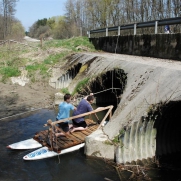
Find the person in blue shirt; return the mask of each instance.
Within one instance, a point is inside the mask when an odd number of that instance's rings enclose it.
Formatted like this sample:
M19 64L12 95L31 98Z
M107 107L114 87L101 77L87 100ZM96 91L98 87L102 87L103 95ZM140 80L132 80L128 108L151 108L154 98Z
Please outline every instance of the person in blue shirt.
M86 98L88 99L82 99L78 106L77 105L77 110L74 111L72 115L73 116L74 116L86 113L92 111L93 111L93 109L91 105L92 104L94 100L94 96L91 95ZM70 132L78 131L79 130L81 131L87 128L87 125L84 119L84 117L79 117L81 118L77 118L72 120L73 124L73 128Z
M56 120L59 120L64 119L70 117L70 110L76 110L76 106L75 108L70 102L71 102L71 95L69 94L65 94L64 97L64 102L61 102L59 105L59 110L58 114L56 118ZM69 133L69 130L72 125L69 125L69 121L65 121L67 122L58 123L59 127L62 128L62 129L65 133ZM55 136L64 136L65 134L61 132L62 133L55 133Z

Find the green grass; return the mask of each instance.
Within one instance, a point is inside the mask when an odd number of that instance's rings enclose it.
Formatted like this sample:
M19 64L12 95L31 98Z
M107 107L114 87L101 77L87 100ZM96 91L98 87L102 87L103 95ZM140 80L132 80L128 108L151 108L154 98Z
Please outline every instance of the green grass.
M14 57L14 58L8 61L7 60L7 65L11 67L22 67L26 65L27 61L27 59L16 57Z
M1 67L0 69L0 73L2 76L2 80L4 83L7 79L7 78L19 76L21 75L21 73L18 69L17 67Z
M45 62L43 63L48 64L56 64L57 63L65 57L67 56L67 52L61 52L63 53L54 54L56 55L51 55L43 61Z
M94 46L90 43L88 37L72 37L74 38L59 40L53 40L45 43L45 48L52 47L56 47L56 48L60 47L68 49L75 52L82 51L80 50L75 49L79 46L81 46L85 47L89 49L89 51L95 51L95 50Z
M70 94L70 91L69 93L68 88L62 88L60 91L64 94Z
M86 49L90 52L95 51L94 46L90 43L88 38L86 37L72 37L74 38L59 40L55 40L47 41L43 43L42 51L47 51L51 48L60 48L60 52L55 54L51 54L42 61L36 61L39 63L35 63L35 61L32 61L31 53L32 53L32 57L38 50L37 49L28 47L23 47L23 49L21 49L15 50L19 47L14 46L9 49L8 50L8 46L6 47L0 47L0 74L3 78L3 80L13 76L19 76L21 73L19 69L20 67L25 68L28 72L28 76L34 81L36 81L35 76L37 79L37 75L38 75L42 76L42 80L43 79L50 75L47 72L48 69L56 64L58 64L58 66L61 66L60 63L65 60L65 57L73 53L84 51L84 50L76 48L79 46L82 47ZM79 92L83 86L84 85L88 82L87 78L86 80L80 81L75 90ZM25 53L30 53L30 56L27 58L23 58ZM35 47L39 46L41 44L33 44L32 42L32 46Z
M88 83L90 78L86 78L81 81L79 82L78 83L75 88L72 94L73 95L78 92L79 94L81 92L82 88L84 88L87 83Z
M48 67L44 64L36 64L34 65L30 65L26 66L26 70L30 73L32 73L39 70L42 75L47 74Z

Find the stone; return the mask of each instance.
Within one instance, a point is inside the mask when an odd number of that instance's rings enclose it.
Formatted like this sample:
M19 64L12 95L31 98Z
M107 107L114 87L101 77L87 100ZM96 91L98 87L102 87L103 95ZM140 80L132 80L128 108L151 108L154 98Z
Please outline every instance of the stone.
M64 101L64 94L63 94L59 92L55 94L55 96L54 105L58 105L60 102Z

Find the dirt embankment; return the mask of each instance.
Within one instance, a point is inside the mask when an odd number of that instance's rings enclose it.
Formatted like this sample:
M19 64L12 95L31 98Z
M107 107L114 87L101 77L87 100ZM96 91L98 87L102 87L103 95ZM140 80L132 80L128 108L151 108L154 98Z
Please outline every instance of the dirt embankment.
M9 82L5 84L1 82L0 83L0 119L6 117L21 113L32 110L42 108L53 107L54 99L54 95L57 91L58 90L54 89L47 84L46 86L45 84L38 82L39 83L28 84L24 85L26 86L21 86L17 84L13 84Z
M25 69L20 67L21 75L20 77L9 78L4 85L1 79L1 74L0 77L0 119L18 114L37 109L50 107L51 109L54 104L54 96L57 90L48 85L48 77L46 81L41 79L43 77L36 72L33 73L37 81L33 82L28 78L28 73ZM40 41L26 36L23 42L17 42L16 41L17 45L12 44L10 49L14 50L16 47L18 51L19 50L26 49L25 53L19 52L18 55L13 56L21 59L25 59L29 61L26 65L33 65L36 63L40 63L44 61L44 60L51 55L54 55L66 50L60 47L56 48L50 48L40 49L37 43L35 43ZM11 57L14 54L12 53Z

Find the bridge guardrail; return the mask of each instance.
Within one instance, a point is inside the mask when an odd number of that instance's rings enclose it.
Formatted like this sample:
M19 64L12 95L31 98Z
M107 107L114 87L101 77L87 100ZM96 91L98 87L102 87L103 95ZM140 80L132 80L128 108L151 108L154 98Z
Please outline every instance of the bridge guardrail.
M157 34L157 30L158 26L171 25L177 24L181 24L181 17L177 17L175 18L171 18L160 20L150 21L146 22L136 23L129 24L117 26L104 28L93 30L88 31L88 36L90 39L91 35L91 34L98 33L99 33L105 32L107 37L108 36L108 32L113 31L118 31L118 37L120 34L120 30L134 29L134 35L136 35L136 29L138 28L155 27L155 34Z

